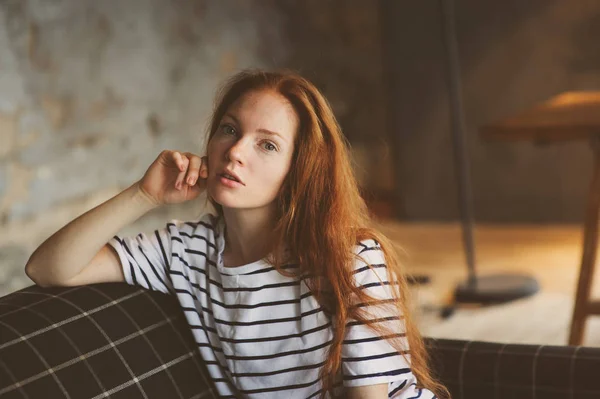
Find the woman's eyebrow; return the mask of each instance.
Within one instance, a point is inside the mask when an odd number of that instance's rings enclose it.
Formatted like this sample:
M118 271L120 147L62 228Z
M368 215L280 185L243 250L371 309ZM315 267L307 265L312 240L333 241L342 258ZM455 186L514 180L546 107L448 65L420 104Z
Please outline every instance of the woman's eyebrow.
M276 136L283 140L284 142L288 141L280 133L272 131L267 129L262 128L257 130L258 132L270 135ZM238 126L241 125L238 119L233 115L229 113L227 113L223 116L231 118Z
M286 141L284 137L279 133L265 129L258 129L258 132L265 133L263 134L273 135L278 137L284 141Z

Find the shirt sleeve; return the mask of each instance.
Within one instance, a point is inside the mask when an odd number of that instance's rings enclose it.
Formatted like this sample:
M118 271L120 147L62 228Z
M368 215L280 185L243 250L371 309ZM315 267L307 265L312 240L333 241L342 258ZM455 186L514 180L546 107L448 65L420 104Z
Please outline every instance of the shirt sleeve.
M168 271L170 267L172 234L170 230L175 224L169 223L166 227L154 231L152 234L148 235L141 233L133 237L123 237L115 236L107 242L116 250L122 266L126 283L140 286L144 288L165 293L174 293L172 282Z
M350 318L347 324L342 350L342 364L343 386L352 387L389 383L389 397L405 399L416 397L424 399L435 397L432 393L423 389L416 388L416 379L410 368L410 353L406 353L407 360L391 345L387 339L374 332L370 327ZM389 328L393 337L398 337L403 348L408 351L408 342L405 336L405 329L402 315L398 314L393 302L393 297L384 256L379 243L373 240L364 240L357 248L357 252L367 263L359 259L355 260L354 267L355 284L378 302L360 303L355 304L365 308L368 320Z

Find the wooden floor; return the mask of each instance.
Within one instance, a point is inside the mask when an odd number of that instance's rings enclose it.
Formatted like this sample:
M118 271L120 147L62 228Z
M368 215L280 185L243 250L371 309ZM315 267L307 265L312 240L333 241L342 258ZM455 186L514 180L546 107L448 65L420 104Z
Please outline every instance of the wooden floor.
M535 277L541 286L540 292L533 297L507 304L477 309L461 309L453 316L446 320L439 318L438 313L426 311L451 302L454 288L467 277L461 230L459 224L420 223L412 224L382 221L379 226L383 232L402 248L401 255L408 273L429 275L432 280L429 285L415 289L414 298L418 319L425 335L452 338L495 340L507 342L536 343L565 345L567 339L581 255L582 229L579 225L477 225L475 229L477 275L508 272L526 274ZM600 346L600 317L591 317L588 322L584 345ZM596 274L593 285L593 296L600 296L600 280Z

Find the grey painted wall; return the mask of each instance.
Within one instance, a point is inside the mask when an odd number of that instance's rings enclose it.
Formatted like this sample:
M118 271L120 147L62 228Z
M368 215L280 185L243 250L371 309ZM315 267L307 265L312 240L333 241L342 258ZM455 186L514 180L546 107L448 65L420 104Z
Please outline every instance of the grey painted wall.
M30 284L23 270L27 258L40 243L69 221L111 197L138 180L163 148L201 152L207 118L211 111L215 87L231 74L245 67L286 67L296 69L312 79L326 94L357 153L357 171L370 185L391 187L390 168L372 148L382 148L385 131L383 121L380 38L377 3L359 0L311 1L279 0L241 1L233 0L7 0L0 2L0 295ZM131 234L161 227L171 218L186 219L198 216L204 208L202 199L181 205L158 208L118 233ZM372 173L375 166L385 173Z

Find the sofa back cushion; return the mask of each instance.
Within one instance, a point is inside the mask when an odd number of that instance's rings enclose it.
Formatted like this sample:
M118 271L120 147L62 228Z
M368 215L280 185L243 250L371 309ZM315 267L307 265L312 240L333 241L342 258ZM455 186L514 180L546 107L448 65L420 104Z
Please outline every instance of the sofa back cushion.
M77 287L43 288L32 286L0 298L0 397L56 398L60 397L83 398L117 397L130 398L215 398L214 389L196 352L193 338L182 313L172 297L119 283L106 283Z
M196 349L192 334L174 297L121 283L105 283L78 287L46 288L31 286L0 298L0 398L45 397L98 398L102 397L129 398L217 398L216 392ZM430 351L433 370L449 389L454 399L600 399L600 348L507 344L427 338L426 343Z
M431 364L441 380L451 392L453 399L572 399L585 399L600 398L600 348L565 346L528 345L439 339L435 340L430 338L425 341L432 357Z

